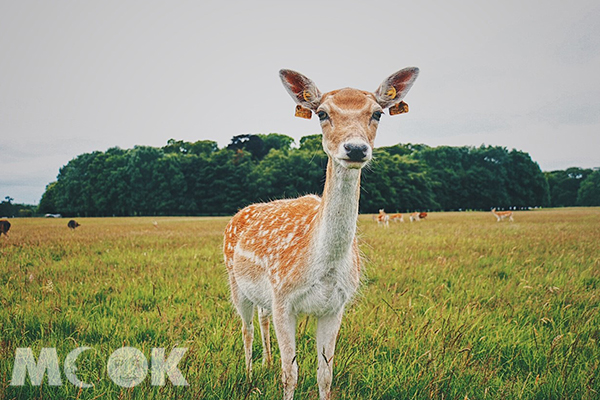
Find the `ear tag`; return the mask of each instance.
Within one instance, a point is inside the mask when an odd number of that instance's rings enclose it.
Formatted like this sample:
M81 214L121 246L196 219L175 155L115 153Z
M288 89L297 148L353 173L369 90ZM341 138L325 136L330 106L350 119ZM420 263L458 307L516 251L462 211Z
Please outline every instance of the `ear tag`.
M397 104L389 108L389 114L393 116L394 115L406 113L410 110L409 109L408 104L403 101L402 101Z
M392 86L386 93L386 95L390 97L391 100L395 99L397 95L397 91L396 91L395 87Z
M296 106L295 116L298 117L306 119L311 119L312 115L312 111L303 107L299 105Z
M310 92L306 90L304 90L303 93L303 97L305 101L310 102L312 96Z

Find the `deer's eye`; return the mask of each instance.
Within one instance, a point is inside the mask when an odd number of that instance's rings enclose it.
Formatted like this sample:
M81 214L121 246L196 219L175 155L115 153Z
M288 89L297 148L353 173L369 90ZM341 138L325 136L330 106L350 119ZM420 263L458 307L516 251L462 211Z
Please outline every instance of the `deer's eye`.
M324 121L328 119L329 118L328 114L324 111L318 111L317 114L320 120L320 121Z
M380 121L381 115L382 117L382 112L380 111L375 111L372 115L372 119L377 120L375 121Z

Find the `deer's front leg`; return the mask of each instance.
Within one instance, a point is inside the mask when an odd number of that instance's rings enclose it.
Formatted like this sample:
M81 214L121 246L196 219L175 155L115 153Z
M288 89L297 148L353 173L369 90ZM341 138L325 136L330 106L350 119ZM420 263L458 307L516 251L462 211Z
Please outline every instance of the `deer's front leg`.
M317 376L320 398L322 400L329 400L331 397L331 387L333 375L333 360L337 336L340 328L343 312L343 310L336 315L324 316L319 318L317 322L317 331L316 338L318 357L318 367Z
M282 379L284 391L284 400L289 400L293 399L295 389L297 384L298 374L298 366L296 358L295 329L296 331L296 316L291 313L284 305L274 307L273 313L273 322L280 351L282 367Z

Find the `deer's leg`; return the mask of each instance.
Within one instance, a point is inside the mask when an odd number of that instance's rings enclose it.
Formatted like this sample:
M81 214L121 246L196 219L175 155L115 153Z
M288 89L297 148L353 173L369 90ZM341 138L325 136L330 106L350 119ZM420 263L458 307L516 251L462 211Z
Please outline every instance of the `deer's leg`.
M263 365L270 365L272 361L271 349L270 336L270 327L269 316L268 312L263 309L259 307L258 311L262 342L263 346Z
M282 380L284 392L284 400L292 400L297 383L298 375L298 364L296 358L296 345L295 341L296 321L296 316L291 313L285 306L276 306L273 310L273 321L281 356L282 372Z
M338 314L320 317L317 322L317 329L316 338L318 358L318 367L317 376L320 398L322 400L329 400L331 397L331 387L333 375L333 360L337 336L340 328L342 318L343 310L338 313Z
M253 321L254 307L253 303L240 293L234 278L230 275L230 285L232 297L232 300L242 320L242 330L245 355L246 370L249 376L251 375L252 365L252 346L254 330L253 327Z

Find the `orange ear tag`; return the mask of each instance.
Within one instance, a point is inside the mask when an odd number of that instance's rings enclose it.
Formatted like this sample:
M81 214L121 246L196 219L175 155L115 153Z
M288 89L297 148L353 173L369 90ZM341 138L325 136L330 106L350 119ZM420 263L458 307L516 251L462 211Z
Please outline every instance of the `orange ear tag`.
M394 115L406 113L410 110L409 109L408 104L403 101L401 101L401 102L389 108L389 114L393 116Z
M397 94L396 88L392 86L386 93L386 95L390 97L392 100L396 98Z
M312 111L303 107L299 105L296 106L295 116L298 117L306 119L311 119L312 115Z

